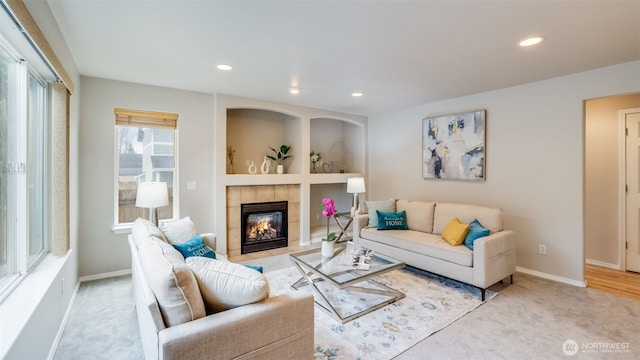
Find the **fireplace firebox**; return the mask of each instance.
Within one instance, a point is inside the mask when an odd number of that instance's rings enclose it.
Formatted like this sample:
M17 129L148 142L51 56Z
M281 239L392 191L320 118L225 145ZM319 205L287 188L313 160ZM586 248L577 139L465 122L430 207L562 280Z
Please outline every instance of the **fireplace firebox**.
M282 201L280 202L249 203L241 204L241 254L249 253L278 248L288 247L288 201Z

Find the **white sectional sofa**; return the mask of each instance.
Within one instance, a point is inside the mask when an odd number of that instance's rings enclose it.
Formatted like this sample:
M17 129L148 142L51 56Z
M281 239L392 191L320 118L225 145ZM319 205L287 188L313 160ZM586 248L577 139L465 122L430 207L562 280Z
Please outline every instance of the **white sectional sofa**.
M405 211L407 230L381 230L375 227L375 221L370 223L369 214L376 214L377 207L383 207L388 211L389 202L366 202L369 206L368 213L359 215L354 218L353 237L355 243L381 253L398 259L410 266L472 285L480 289L484 301L486 288L509 277L512 283L516 265L516 253L515 232L503 229L502 210L474 205L439 202L400 200L391 200L395 205L393 211L397 213ZM490 229L490 235L476 239L473 243L473 250L464 245L453 246L442 238L442 232L453 218L458 218L460 223L467 224L477 219L483 228Z
M145 359L279 359L312 359L314 352L314 306L312 294L304 292L289 292L276 296L268 296L268 284L258 272L238 264L231 263L217 255L217 260L196 256L186 258L168 242L161 230L147 220L139 219L134 222L129 240L132 259L132 282L138 320ZM227 278L216 279L212 281L221 294L234 301L250 292L265 291L264 299L221 311L212 311L208 306L206 296L216 292L211 289L205 289L198 274L197 264L214 267L224 275L221 270L232 271ZM215 250L215 236L211 234L201 234L207 245Z

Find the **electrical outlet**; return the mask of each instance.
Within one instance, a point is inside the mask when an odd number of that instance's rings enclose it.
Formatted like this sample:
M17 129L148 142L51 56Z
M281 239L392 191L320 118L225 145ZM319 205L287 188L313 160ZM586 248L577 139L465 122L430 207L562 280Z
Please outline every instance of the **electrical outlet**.
M187 181L187 190L195 190L196 188L196 181Z
M540 255L545 255L547 254L547 250L546 245L542 244L539 244L539 249L538 251Z
M250 166L251 165L251 161L249 160L245 160L245 166Z

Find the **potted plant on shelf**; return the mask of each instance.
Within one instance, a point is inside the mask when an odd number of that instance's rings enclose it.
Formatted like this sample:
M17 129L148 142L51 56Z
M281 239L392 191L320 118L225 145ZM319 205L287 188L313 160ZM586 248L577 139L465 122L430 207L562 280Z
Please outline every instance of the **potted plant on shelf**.
M333 249L336 236L335 232L330 232L329 222L331 217L335 216L336 210L334 200L330 198L323 198L322 203L324 208L322 214L327 220L327 234L326 238L322 238L322 242L321 253L323 257L330 257L333 255L334 249Z
M279 151L274 148L270 147L268 148L274 152L274 155L266 155L268 158L276 162L277 166L277 173L282 175L283 171L283 165L285 160L291 157L292 157L292 155L288 155L286 154L290 151L291 147L283 144L282 146L281 144Z

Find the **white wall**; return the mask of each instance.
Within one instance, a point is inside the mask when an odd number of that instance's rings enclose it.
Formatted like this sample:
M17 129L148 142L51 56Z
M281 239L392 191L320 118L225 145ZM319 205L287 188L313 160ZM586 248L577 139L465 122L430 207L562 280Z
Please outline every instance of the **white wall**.
M178 182L180 217L190 216L199 232L213 231L214 222L213 209L213 154L214 130L212 125L214 109L214 96L206 94L88 77L83 76L80 118L80 143L79 147L80 177L79 204L81 209L79 227L79 275L83 276L107 273L131 268L130 253L125 235L116 235L112 230L114 223L114 165L115 161L114 138L114 108L118 107L143 110L178 113ZM186 182L194 180L197 185L196 190L186 190Z
M640 94L625 95L588 100L585 104L585 137L586 141L585 164L585 252L587 261L591 263L614 268L621 269L619 235L619 217L626 215L619 213L619 138L619 110L633 108L640 108Z
M498 207L504 209L504 227L516 231L517 241L517 265L521 270L539 273L570 283L580 284L584 281L583 191L584 161L584 100L599 97L632 92L640 90L640 61L625 64L504 89L441 101L369 117L369 167L367 199L404 198L463 202ZM487 109L486 182L471 182L421 179L422 119L428 116L464 112L479 109ZM538 244L547 244L547 256L537 255Z

